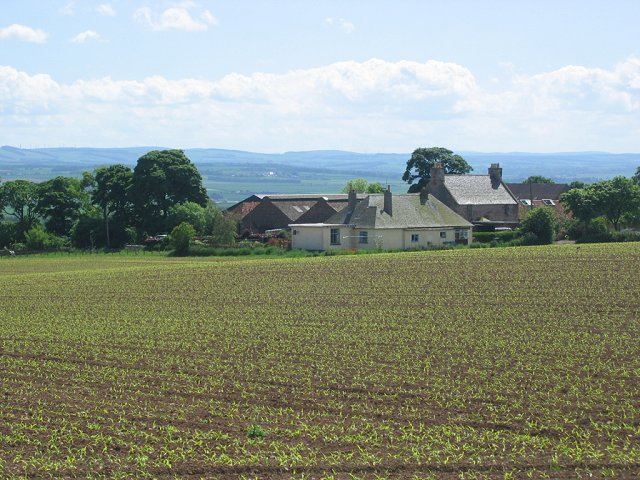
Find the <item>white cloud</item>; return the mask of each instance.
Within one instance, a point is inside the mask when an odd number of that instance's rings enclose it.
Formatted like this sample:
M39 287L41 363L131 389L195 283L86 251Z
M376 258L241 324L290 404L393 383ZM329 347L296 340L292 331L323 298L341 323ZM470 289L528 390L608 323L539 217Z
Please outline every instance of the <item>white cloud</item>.
M106 16L116 16L116 11L112 5L110 4L101 4L96 7L96 11L100 14Z
M96 32L92 30L88 30L83 32L82 32L77 35L72 39L71 38L71 42L75 43L79 43L81 44L91 40L96 40L100 39L100 35Z
M144 7L140 8L134 12L134 18L152 29L157 31L166 30L205 31L212 25L217 24L217 20L209 10L203 10L196 14L192 13L193 5L190 1L181 5L168 8L159 14L154 13L149 7Z
M355 29L355 25L350 21L343 18L335 19L333 17L329 17L325 19L325 23L330 26L335 26L340 28L347 34L351 34Z
M4 28L0 28L0 40L5 39L14 39L27 42L38 43L42 43L46 42L48 34L45 31L18 24L13 24Z
M35 142L98 145L168 144L179 146L215 146L263 151L334 148L364 151L408 151L422 144L445 145L454 149L551 151L556 150L637 150L637 139L640 134L640 59L631 57L610 70L572 66L528 76L514 76L501 91L490 93L478 84L472 72L462 65L431 60L426 62L369 60L364 62L345 62L281 73L229 74L217 80L197 79L172 80L159 76L136 80L115 80L110 77L61 83L46 75L31 75L11 67L0 67L0 126L6 142L22 143Z

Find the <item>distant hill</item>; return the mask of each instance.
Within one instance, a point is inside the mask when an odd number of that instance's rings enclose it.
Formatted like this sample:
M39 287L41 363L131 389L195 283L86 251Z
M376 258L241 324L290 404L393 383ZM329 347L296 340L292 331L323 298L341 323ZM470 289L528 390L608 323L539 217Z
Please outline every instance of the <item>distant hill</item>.
M410 153L360 153L332 150L291 152L271 154L219 149L185 149L186 154L199 168L210 196L222 203L235 202L253 193L336 193L350 178L361 177L391 185L394 191L403 191L407 188L401 177ZM577 180L591 182L619 175L631 176L640 164L640 153L615 154L600 152L550 153L539 154L519 152L507 153L458 152L471 164L475 173L485 173L490 163L501 163L505 181L518 182L532 175L543 175L561 183ZM24 149L5 146L0 148L0 177L4 180L22 178L40 181L59 175L78 176L84 171L103 165L118 163L134 166L138 158L148 151L165 147L95 148L56 148Z

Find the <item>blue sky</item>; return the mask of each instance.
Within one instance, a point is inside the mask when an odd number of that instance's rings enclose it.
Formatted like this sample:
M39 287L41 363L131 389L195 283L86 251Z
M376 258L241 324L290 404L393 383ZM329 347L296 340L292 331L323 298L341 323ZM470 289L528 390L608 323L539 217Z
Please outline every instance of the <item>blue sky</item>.
M640 35L637 30L640 1L426 1L308 1L20 0L0 0L0 143L24 147L164 145L178 148L211 147L271 152L318 149L340 149L365 152L408 152L419 146L445 146L454 150L547 152L593 150L617 152L640 152Z

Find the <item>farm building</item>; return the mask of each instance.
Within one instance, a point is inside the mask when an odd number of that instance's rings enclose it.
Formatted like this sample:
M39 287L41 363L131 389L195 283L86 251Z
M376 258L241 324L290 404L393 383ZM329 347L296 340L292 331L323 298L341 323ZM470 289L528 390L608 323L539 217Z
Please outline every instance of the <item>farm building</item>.
M377 249L404 250L414 248L424 248L434 245L462 243L467 245L471 240L472 224L453 211L436 198L425 193L393 195L389 189L383 194L370 194L361 199L356 198L355 194L351 193L346 207L323 222L313 223L294 223L289 225L292 231L292 248L310 250L349 249Z
M569 216L559 201L561 195L569 190L569 184L531 183L510 183L506 185L519 202L520 218L522 218L531 208L545 206L549 207L554 209L559 217L563 218Z
M516 227L519 223L519 203L502 179L502 170L497 163L490 166L487 175L466 175L444 174L443 164L435 164L430 173L432 178L425 187L426 192L436 198L478 228L491 230L497 227Z
M347 194L322 195L318 194L296 195L253 195L229 208L228 211L235 213L240 217L240 228L242 232L257 233L263 233L268 230L285 228L292 223L315 223L324 221L345 207L348 201Z

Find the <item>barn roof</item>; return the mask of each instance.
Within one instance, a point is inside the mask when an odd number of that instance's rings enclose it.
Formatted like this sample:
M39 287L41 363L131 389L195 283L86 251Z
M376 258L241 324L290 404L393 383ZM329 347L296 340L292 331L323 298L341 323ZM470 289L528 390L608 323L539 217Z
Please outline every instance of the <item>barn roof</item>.
M517 199L521 199L540 200L545 199L558 200L561 194L569 190L569 184L527 183L508 183L508 187Z

